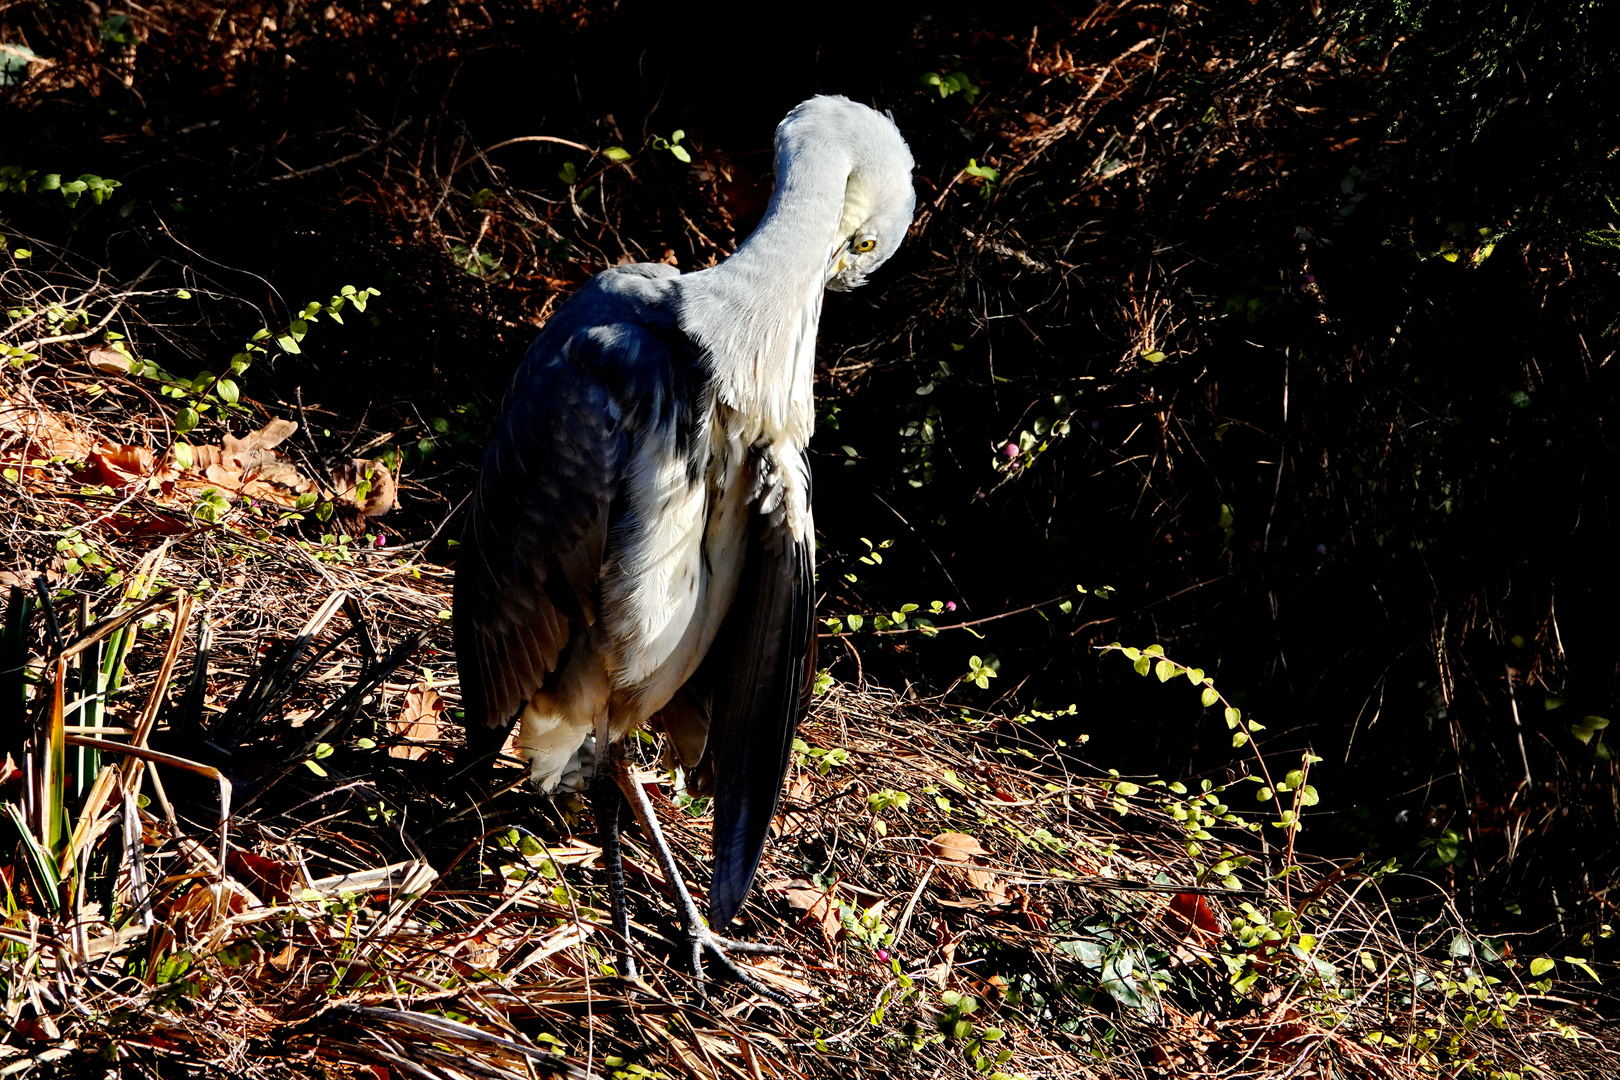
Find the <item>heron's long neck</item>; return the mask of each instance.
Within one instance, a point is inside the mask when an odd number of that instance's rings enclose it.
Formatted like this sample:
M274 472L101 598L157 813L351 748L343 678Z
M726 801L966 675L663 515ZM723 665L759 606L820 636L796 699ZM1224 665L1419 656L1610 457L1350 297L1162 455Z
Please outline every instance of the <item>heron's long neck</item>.
M764 220L732 256L713 269L692 276L685 322L708 349L721 401L762 422L762 435L784 435L800 446L807 442L813 426L812 389L815 341L828 269L844 207L848 167L835 160L798 160L783 171Z

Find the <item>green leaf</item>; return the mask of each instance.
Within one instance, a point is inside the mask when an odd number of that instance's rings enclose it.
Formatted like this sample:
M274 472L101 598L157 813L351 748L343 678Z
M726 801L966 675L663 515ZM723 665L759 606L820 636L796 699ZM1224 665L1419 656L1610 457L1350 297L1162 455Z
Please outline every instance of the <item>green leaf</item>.
M1166 358L1166 354L1161 351L1155 350L1142 354L1142 359L1151 364L1158 364L1163 362Z
M671 145L669 148L671 154L683 163L690 163L692 159L690 154L684 147L677 145Z
M1209 707L1215 705L1219 699L1219 695L1213 687L1206 686L1203 690L1201 696L1201 702L1204 707Z
M1573 735L1584 744L1589 744L1596 732L1604 729L1610 724L1607 718L1589 714L1580 721L1570 725L1570 730Z
M1179 672L1175 664L1167 660L1159 660L1155 666L1154 670L1156 675L1161 683L1169 681Z
M1133 666L1138 674L1144 676L1148 675L1152 665L1152 660L1150 656L1143 655L1136 660Z
M175 416L175 428L178 433L185 434L196 428L200 421L200 417L196 410L188 406L180 409Z
M1556 963L1553 959L1545 957L1539 957L1532 960L1530 964L1530 972L1533 977L1539 977L1555 969Z
M222 400L230 404L235 404L239 401L240 393L238 386L231 380L227 378L221 378L214 389Z
M1228 706L1224 712L1224 717L1228 727L1233 729L1237 728L1241 720L1241 713L1239 709Z
M1587 960L1571 956L1566 956L1562 959L1567 963L1574 965L1585 973L1595 982L1601 982L1601 980L1596 972Z
M628 159L632 156L630 152L619 146L609 146L602 150L601 154L612 161L617 162L623 161Z
M290 335L284 335L276 337L276 344L285 352L291 354L299 354L301 351L296 339Z

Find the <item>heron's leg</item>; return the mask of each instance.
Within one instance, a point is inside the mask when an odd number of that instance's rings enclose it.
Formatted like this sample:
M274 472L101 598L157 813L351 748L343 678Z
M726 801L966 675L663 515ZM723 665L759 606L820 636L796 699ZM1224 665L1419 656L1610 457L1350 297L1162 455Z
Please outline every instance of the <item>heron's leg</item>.
M700 991L706 994L703 954L706 949L726 971L754 992L783 1004L793 1003L787 996L763 983L734 962L727 953L777 954L785 950L775 946L736 941L716 934L708 927L688 889L659 824L653 805L642 785L635 781L617 743L606 751L606 768L600 769L598 775L611 773L648 836L679 914L690 951L689 960L692 973Z
M627 980L637 980L638 974L630 939L628 909L620 837L620 828L625 799L610 769L596 772L591 785L591 798L593 811L597 820L600 840L609 881L612 928L616 938L615 945L620 975Z

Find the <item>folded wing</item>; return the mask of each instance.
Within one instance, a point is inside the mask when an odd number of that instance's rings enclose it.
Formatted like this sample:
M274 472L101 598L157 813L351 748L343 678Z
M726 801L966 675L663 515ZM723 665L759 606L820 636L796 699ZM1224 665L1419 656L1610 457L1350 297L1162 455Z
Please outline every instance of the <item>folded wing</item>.
M784 507L784 494L767 492L751 513L748 550L738 595L702 672L713 698L708 748L714 775L714 870L711 891L711 926L722 929L739 910L753 882L779 800L797 726L808 709L815 668L813 533L809 516L808 461L799 460L803 489L786 497L801 503Z

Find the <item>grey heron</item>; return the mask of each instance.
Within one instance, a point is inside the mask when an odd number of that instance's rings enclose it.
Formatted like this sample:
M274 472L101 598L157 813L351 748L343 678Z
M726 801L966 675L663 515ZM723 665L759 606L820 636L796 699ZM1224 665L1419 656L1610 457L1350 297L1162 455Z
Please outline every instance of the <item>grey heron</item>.
M621 975L634 978L617 827L626 796L649 838L674 896L700 988L705 951L750 987L780 998L728 958L727 951L766 951L718 936L739 910L756 874L815 674L813 539L808 445L814 424L812 389L815 344L825 289L852 290L896 251L915 211L911 153L892 119L840 96L817 96L792 109L775 132L775 190L760 225L730 257L713 267L684 275L664 264L620 265L599 273L558 309L526 354L507 393L471 502L456 573L453 621L470 754L491 757L519 720L518 747L538 788L556 790L593 735L600 750L593 799L609 874ZM631 777L619 741L649 722L661 727L692 788L714 793L713 868L708 925L687 890L644 788Z

